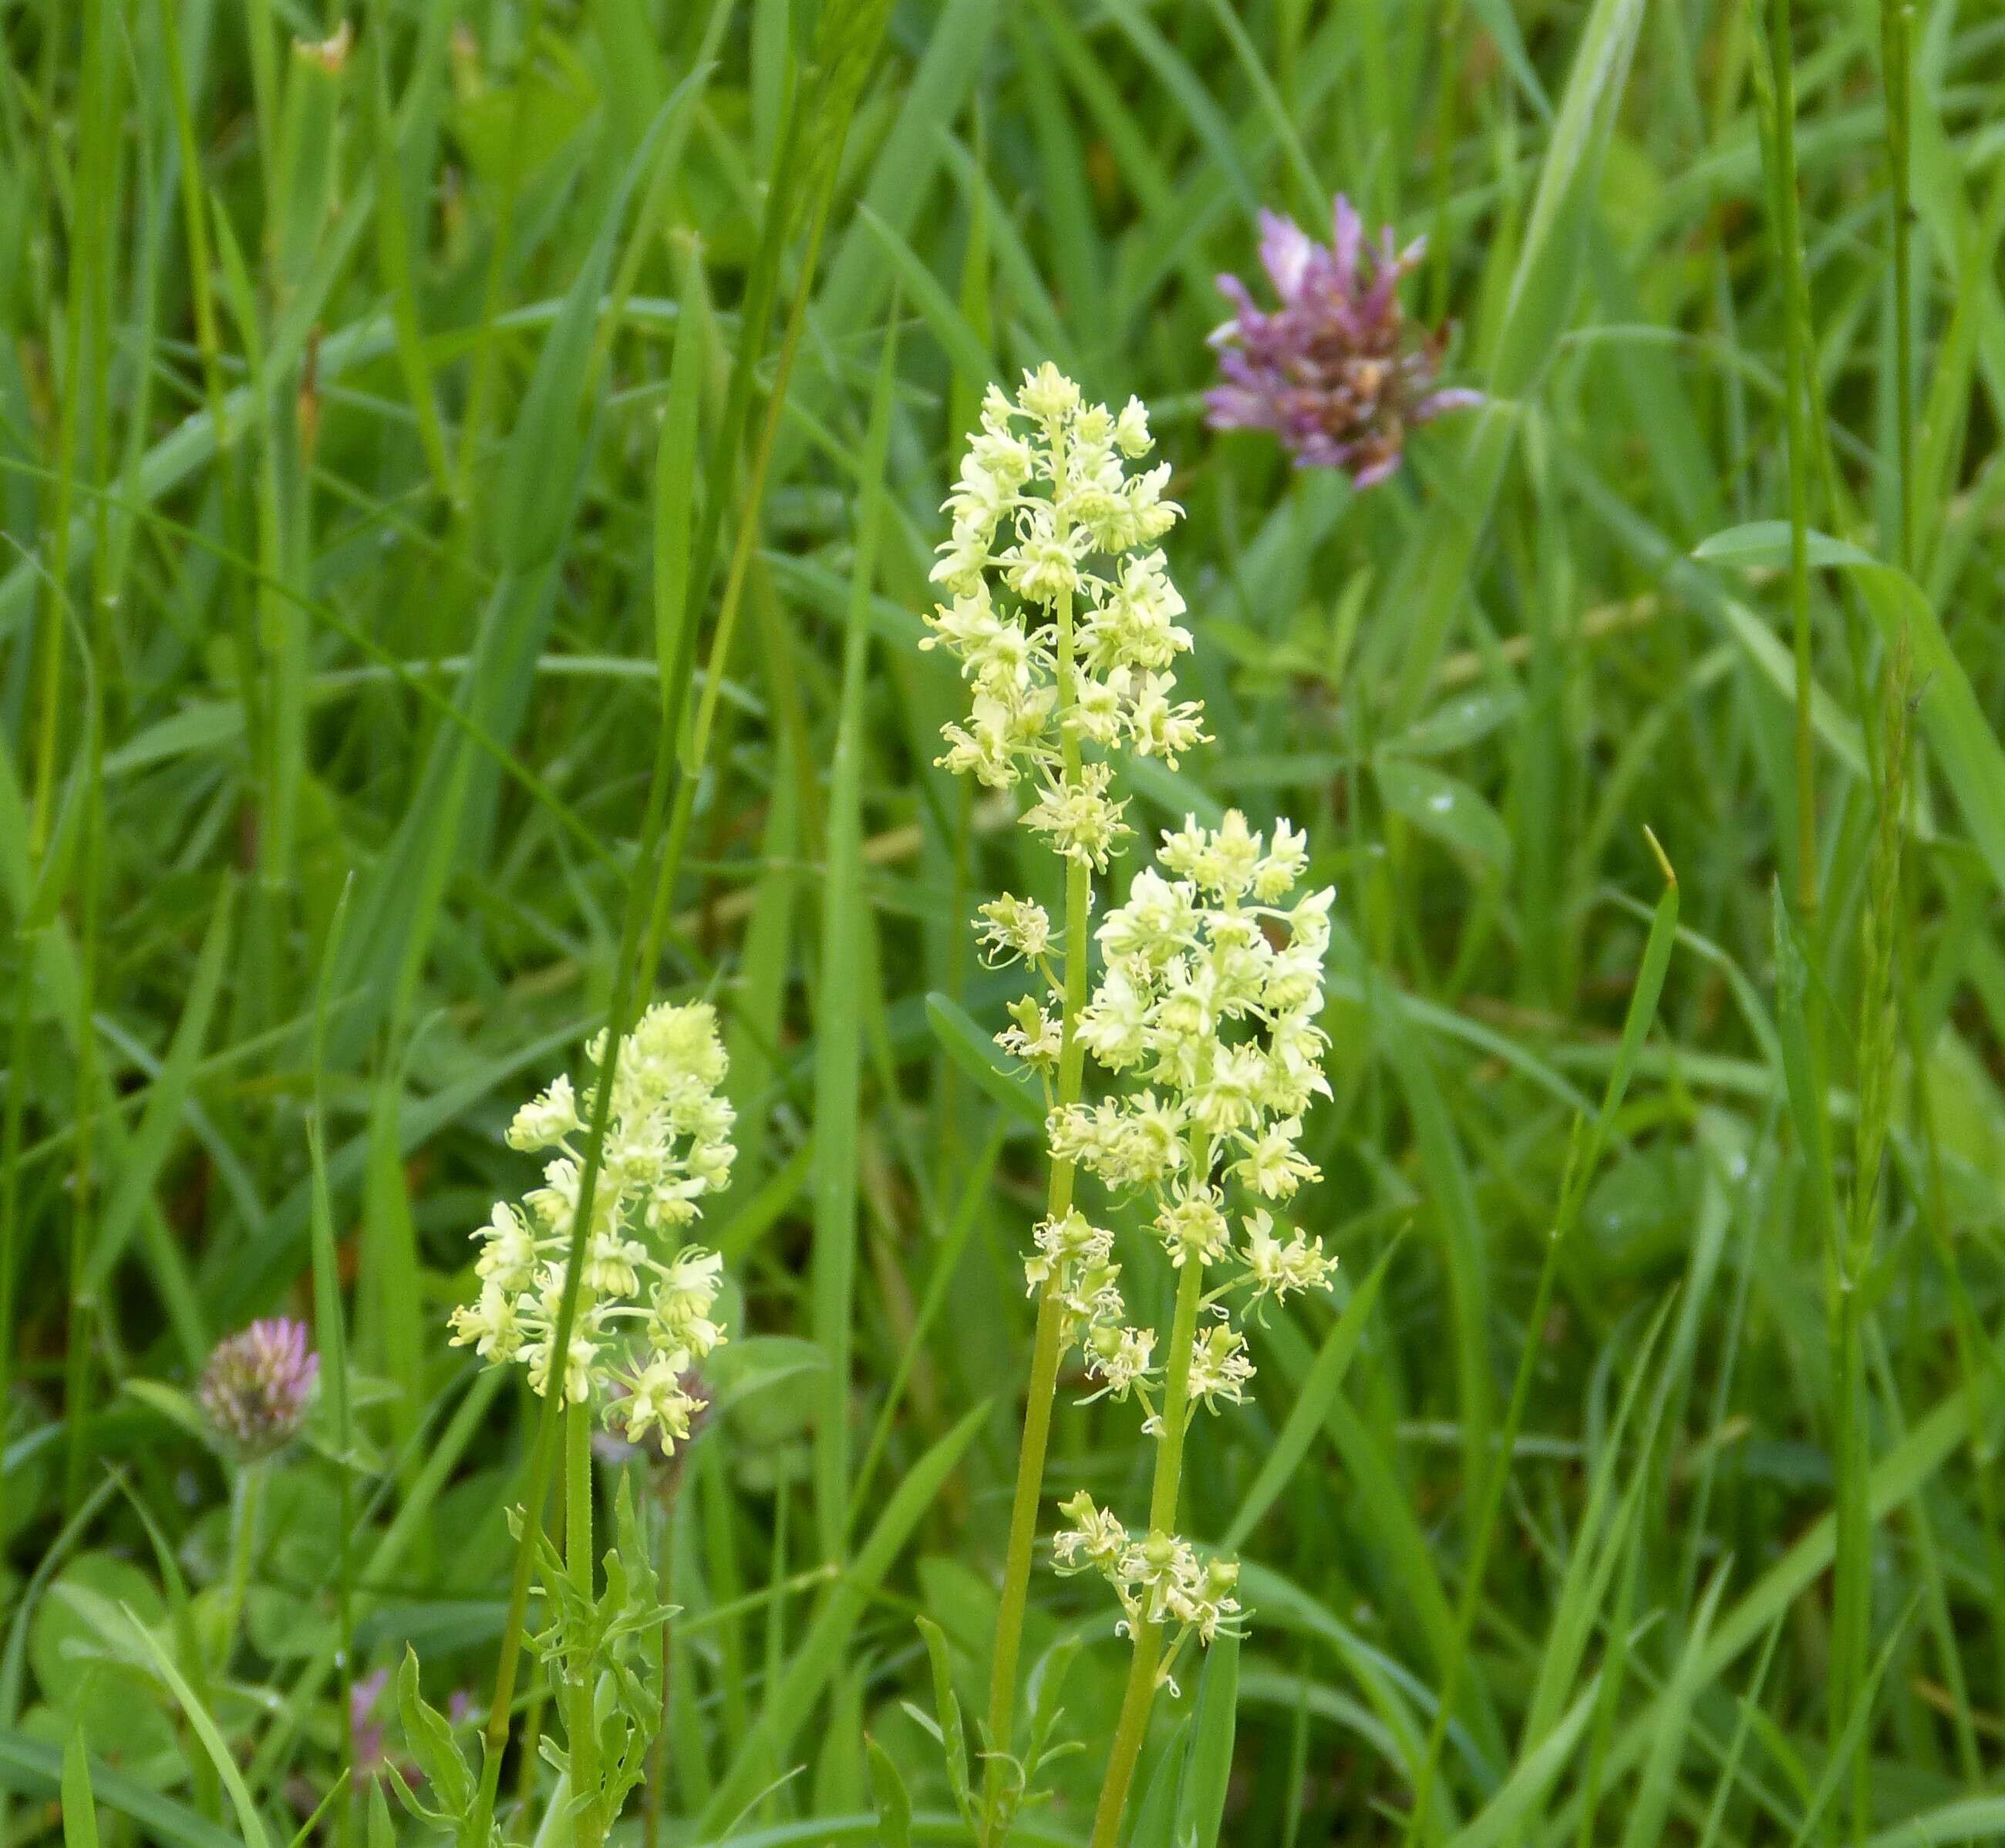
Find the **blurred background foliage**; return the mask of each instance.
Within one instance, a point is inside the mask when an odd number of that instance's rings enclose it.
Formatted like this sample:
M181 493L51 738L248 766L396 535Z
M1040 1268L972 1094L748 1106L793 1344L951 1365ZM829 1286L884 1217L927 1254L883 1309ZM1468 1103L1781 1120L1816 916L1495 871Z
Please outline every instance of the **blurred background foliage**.
M528 1165L500 1140L516 1104L603 1020L690 535L715 520L718 568L701 581L688 840L658 968L660 994L705 994L724 1009L740 1164L709 1222L745 1334L719 1357L719 1413L672 1478L627 1465L685 1615L676 1629L666 1766L645 1826L669 1842L876 1839L865 1735L901 1767L929 1839L954 1839L915 1617L944 1630L964 1701L980 1709L1030 1313L1018 1265L1041 1193L1038 1132L978 1053L1011 980L972 951L973 903L1049 871L1006 810L930 767L957 678L917 646L936 512L984 386L1046 357L1116 404L1148 404L1187 511L1170 545L1215 744L1129 792L1146 829L1239 807L1305 826L1340 896L1327 1019L1335 1096L1308 1134L1325 1176L1302 1214L1341 1252L1340 1308L1390 1254L1375 1298L1341 1329L1323 1305L1289 1305L1253 1331L1262 1373L1247 1406L1202 1426L1189 1526L1240 1548L1250 1633L1220 1839L1401 1839L1440 1689L1454 1685L1428 1839L1477 1843L1989 1839L2005 1829L2005 1547L1996 1520L2001 1221L2005 17L1965 0L1912 13L1912 334L1904 377L1881 18L1864 0L1806 4L1792 52L1806 289L1793 302L1775 242L1770 16L1733 0L5 0L0 5L0 1843L51 1839L64 1744L79 1732L107 1839L249 1839L218 1760L132 1625L170 1655L276 1839L289 1838L346 1759L406 1765L392 1695L372 1678L415 1643L432 1699L490 1687L528 1421L521 1387L444 1345L444 1315L469 1292L470 1229ZM1431 244L1409 310L1455 332L1450 380L1490 405L1419 432L1387 485L1356 495L1262 437L1207 431L1217 271L1249 273L1263 205L1323 233L1333 192ZM1784 516L1793 324L1806 335L1807 444L1793 458L1817 528L1908 564L1934 654L1919 646L1898 955L1875 950L1873 827L1899 603L1870 572L1818 568L1811 583L1815 860L1807 879L1781 548L1722 530ZM281 1310L345 1328L353 1433L327 1421L271 1476L244 1603L244 1639L217 1660L233 1513L184 1397L218 1338ZM1528 1325L1575 1117L1592 1111L1614 1051L1662 877L1646 824L1677 871L1682 929L1656 1026L1557 1260L1549 1312ZM1087 1741L1023 1839L1083 1840L1124 1653L1097 1587L1039 1575L1032 1652L1083 1634L1061 1730ZM1861 1373L1832 1340L1832 1202L1849 1202L1862 1109L1888 1138L1887 1185L1867 1194ZM1134 1505L1146 1457L1129 1409L1061 1411L1052 1485ZM858 832L831 826L830 764L852 606L865 624ZM1473 1579L1471 1545L1522 1355L1531 1357L1500 1528ZM871 380L895 317L897 395L883 479L862 479ZM679 328L701 369L694 429L661 439ZM1828 1569L1840 1531L1856 1538L1865 1626L1849 1631ZM1891 975L1898 1029L1882 1057L1857 1057L1877 982ZM824 899L860 892L863 924L825 960ZM1146 1766L1175 1766L1191 1704L1166 1706ZM859 511L881 498L873 577L854 581ZM733 371L749 384L752 440L725 440ZM1789 1060L1813 1047L1816 1085L1793 1109Z

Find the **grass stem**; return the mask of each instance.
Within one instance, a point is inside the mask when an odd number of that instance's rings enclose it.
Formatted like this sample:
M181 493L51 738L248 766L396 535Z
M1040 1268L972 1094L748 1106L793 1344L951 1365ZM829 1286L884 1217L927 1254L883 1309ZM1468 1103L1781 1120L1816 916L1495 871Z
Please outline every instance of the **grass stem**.
M1796 103L1792 0L1771 0L1768 51L1775 102L1773 195L1775 234L1783 296L1788 517L1790 530L1789 584L1795 686L1793 763L1796 804L1796 906L1807 938L1815 946L1819 901L1819 845L1814 715L1814 663L1807 552L1811 458L1810 426L1811 325L1803 261L1795 131Z
M219 1678L226 1676L236 1650L248 1596L251 1568L257 1552L262 1511L270 1470L269 1460L260 1458L243 1462L236 1467L232 1482L229 1527L230 1548L222 1614L218 1629L214 1671Z

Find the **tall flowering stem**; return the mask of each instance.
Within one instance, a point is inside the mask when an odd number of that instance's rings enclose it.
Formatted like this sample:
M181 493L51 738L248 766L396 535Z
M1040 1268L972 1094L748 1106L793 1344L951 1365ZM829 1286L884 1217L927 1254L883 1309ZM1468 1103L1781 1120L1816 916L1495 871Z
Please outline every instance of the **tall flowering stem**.
M1155 546L1181 512L1164 494L1168 466L1129 472L1152 446L1144 408L1132 398L1120 413L1083 402L1077 386L1048 365L1025 376L1015 398L992 386L946 508L953 525L932 575L952 598L934 612L929 640L958 657L972 696L967 721L945 727L943 765L996 789L1030 783L1036 796L1022 819L1065 862L1063 918L1057 941L1042 906L1006 895L982 909L981 935L993 958L1025 959L1044 977L1046 994L1020 1002L1002 1043L1039 1071L1054 1110L1069 1110L1082 1095L1085 1052L1080 1028L1088 1002L1093 881L1128 836L1122 801L1111 795L1111 756L1123 749L1175 761L1202 737L1199 708L1176 698L1172 663L1191 640L1175 620L1185 610ZM1021 1794L1023 1775L1011 1755L1017 1674L1050 1422L1069 1320L1055 1275L1042 1282L995 1638L986 1741L981 1835L999 1840ZM1072 1213L1077 1160L1054 1148L1045 1224L1063 1223Z
M1304 1111L1329 1087L1320 1068L1327 1040L1318 1025L1333 893L1326 889L1287 901L1308 865L1306 840L1283 821L1269 842L1232 811L1213 831L1186 819L1098 931L1106 970L1080 1021L1080 1040L1115 1081L1130 1075L1143 1088L1053 1113L1052 1145L1106 1184L1146 1203L1178 1284L1158 1398L1155 1384L1155 1332L1129 1324L1109 1234L1077 1214L1043 1230L1032 1273L1058 1279L1068 1324L1103 1395L1139 1401L1157 1448L1147 1531L1138 1538L1082 1492L1063 1506L1073 1525L1054 1543L1060 1572L1097 1571L1115 1589L1132 1647L1131 1668L1091 1839L1095 1848L1112 1848L1156 1697L1192 1639L1204 1646L1238 1617L1236 1562L1203 1557L1175 1531L1186 1441L1196 1410L1240 1401L1254 1369L1229 1306L1327 1288L1335 1265L1319 1240L1277 1227L1266 1202L1285 1202L1319 1173L1298 1148Z
M1048 1285L1039 1300L992 1669L988 1729L991 1752L985 1769L985 1818L991 1829L999 1826L1013 1732L1016 1685L1046 1454L1061 1357L1061 1310L1056 1290ZM1089 970L1084 949L1092 899L1092 866L1083 858L1068 857L1065 871L1065 945L1056 1095L1059 1106L1077 1102L1083 1079L1083 1049L1076 1029L1087 998ZM1076 706L1076 653L1071 592L1062 591L1056 606L1058 710L1062 714ZM1047 1218L1062 1218L1070 1208L1076 1163L1055 1157L1048 1174ZM1083 788L1083 755L1076 735L1066 727L1062 731L1062 776L1068 789Z
M1181 1485L1183 1442L1189 1425L1190 1356L1202 1296L1203 1266L1187 1265L1179 1284L1152 1485L1150 1519L1151 1535L1174 1534ZM1115 1840L1162 1674L1165 1622L1145 1620L1132 1624L1133 1646L1130 1667L1095 1819L1092 1848ZM1215 1601L1228 1598L1237 1574L1234 1567L1231 1578L1220 1575L1212 1593Z

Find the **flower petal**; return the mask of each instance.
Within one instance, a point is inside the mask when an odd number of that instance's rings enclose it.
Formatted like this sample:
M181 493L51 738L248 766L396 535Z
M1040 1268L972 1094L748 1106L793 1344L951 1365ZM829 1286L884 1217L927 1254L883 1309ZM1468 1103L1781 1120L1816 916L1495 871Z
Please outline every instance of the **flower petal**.
M1308 270L1314 247L1309 237L1293 222L1264 209L1259 215L1262 237L1260 249L1261 260L1284 303L1294 300Z

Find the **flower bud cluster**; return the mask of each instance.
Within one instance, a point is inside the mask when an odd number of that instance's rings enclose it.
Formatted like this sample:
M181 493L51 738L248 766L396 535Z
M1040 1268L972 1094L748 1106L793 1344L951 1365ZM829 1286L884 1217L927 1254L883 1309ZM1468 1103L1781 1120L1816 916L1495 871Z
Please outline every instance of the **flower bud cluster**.
M1054 1538L1054 1563L1061 1575L1097 1571L1115 1588L1129 1627L1143 1623L1169 1625L1173 1632L1163 1659L1165 1678L1178 1646L1191 1636L1208 1647L1222 1629L1230 1635L1241 1608L1235 1594L1239 1569L1236 1562L1216 1559L1203 1561L1181 1538L1156 1531L1136 1539L1111 1511L1101 1509L1082 1490L1059 1506L1073 1525Z
M578 1138L596 1106L593 1087L578 1091L565 1075L517 1113L507 1138L517 1150L557 1150L522 1206L497 1201L488 1223L475 1232L480 1295L453 1315L453 1345L472 1345L490 1362L524 1362L533 1390L546 1394L556 1373L560 1403L595 1401L607 1427L637 1443L651 1430L665 1454L686 1439L703 1402L688 1390L693 1366L727 1338L713 1316L722 1278L722 1258L700 1245L686 1245L666 1261L656 1254L665 1235L697 1219L702 1198L727 1185L736 1150L729 1138L735 1113L719 1091L728 1065L711 1006L662 1003L647 1010L619 1050L571 1338L560 1366L552 1353L581 1201L584 1162ZM606 1042L602 1033L587 1047L588 1058L602 1070Z
M1120 414L1083 402L1078 387L1048 364L1027 373L1014 400L992 385L954 489L943 505L953 524L932 575L952 598L935 609L924 647L942 646L959 659L971 693L967 721L944 727L943 766L1000 789L1034 777L1039 793L1024 819L1062 855L1101 870L1127 832L1106 763L1081 761L1080 748L1126 749L1175 764L1203 735L1200 706L1177 699L1173 661L1192 641L1178 620L1186 610L1156 545L1182 513L1164 494L1170 465L1129 471L1153 447L1144 407L1132 398Z

